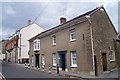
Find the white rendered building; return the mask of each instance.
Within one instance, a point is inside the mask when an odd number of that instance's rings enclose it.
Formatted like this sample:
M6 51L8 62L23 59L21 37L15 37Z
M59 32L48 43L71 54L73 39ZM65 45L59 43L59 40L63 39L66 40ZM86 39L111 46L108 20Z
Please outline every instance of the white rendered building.
M7 50L8 55L7 53L8 61L10 58L10 61L15 62L22 63L30 61L29 60L29 41L28 40L40 33L44 31L44 29L38 25L36 24L32 24L30 20L28 20L28 25L24 27L19 30L16 31L13 37L12 35L9 39L8 50L7 48L8 52ZM15 38L16 37L18 37L17 40ZM13 41L14 39L15 39L15 41ZM17 43L16 45L14 44ZM11 40L12 42L10 42Z
M18 48L19 46L18 53L18 59L20 62L24 62L26 59L27 63L29 59L29 41L28 40L40 33L44 31L44 29L36 24L31 24L25 27L20 30L20 36L18 37L20 37L18 41ZM21 48L21 49L20 50L20 48Z

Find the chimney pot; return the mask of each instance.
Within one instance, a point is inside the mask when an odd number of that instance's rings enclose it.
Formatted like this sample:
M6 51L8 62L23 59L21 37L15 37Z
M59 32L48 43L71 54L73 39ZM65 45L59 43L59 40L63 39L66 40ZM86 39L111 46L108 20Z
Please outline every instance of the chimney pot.
M62 24L66 23L66 18L65 17L61 17L60 20L60 24Z
M28 20L28 25L31 25L32 24L31 20Z

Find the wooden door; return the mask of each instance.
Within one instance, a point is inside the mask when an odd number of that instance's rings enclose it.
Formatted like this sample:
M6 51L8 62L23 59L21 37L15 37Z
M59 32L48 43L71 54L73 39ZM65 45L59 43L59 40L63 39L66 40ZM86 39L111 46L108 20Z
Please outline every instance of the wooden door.
M102 61L103 71L106 71L107 69L107 60L106 53L102 53Z

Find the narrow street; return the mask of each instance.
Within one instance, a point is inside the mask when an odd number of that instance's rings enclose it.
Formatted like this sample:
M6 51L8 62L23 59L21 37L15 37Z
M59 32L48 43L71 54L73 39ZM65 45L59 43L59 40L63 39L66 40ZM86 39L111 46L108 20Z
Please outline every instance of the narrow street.
M48 74L43 72L37 71L30 69L28 69L21 65L18 65L14 63L9 63L3 62L2 67L2 74L7 78L59 78L59 76L57 75Z
M56 79L56 78L60 80L64 80L66 77L61 76L57 74L50 74L45 72L39 71L32 69L25 68L24 66L20 64L12 63L3 62L2 65L2 74L7 80L10 79L10 80L13 79L29 79L27 80L31 79L29 80L34 79L32 80L36 79L34 80L38 79L37 80L45 78L44 79L46 78L47 79L52 79L52 80ZM78 78L80 79L76 78L70 78L68 79L67 77L67 80L72 80L70 79L75 80L84 80L82 79Z
M18 80L23 79L27 80L25 79L30 80L34 80L38 79L36 80L44 79L48 79L57 80L55 79L60 80L90 80L93 78L89 79L91 78L85 78L87 79L83 78L85 79L78 77L80 78L62 76L54 73L53 75L53 73L51 74L45 72L34 70L36 69L29 69L24 67L24 64L10 63L6 62L2 62L2 69L1 67L2 71L2 75L8 80L10 79L11 80L13 79ZM94 78L94 80L102 78L102 80L110 79L111 80L117 80L117 77L114 76L120 76L120 70L117 71L112 71L114 72L110 73L103 75L97 77L99 78Z

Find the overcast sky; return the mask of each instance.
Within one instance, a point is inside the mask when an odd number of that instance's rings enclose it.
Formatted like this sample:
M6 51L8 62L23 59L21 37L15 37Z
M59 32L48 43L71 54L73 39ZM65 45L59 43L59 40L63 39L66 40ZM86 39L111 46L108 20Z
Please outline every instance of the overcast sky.
M64 16L69 20L82 14L99 6L103 5L107 12L110 18L114 25L116 30L118 31L118 0L114 0L114 2L109 2L109 0L103 0L100 2L101 0L96 0L94 1L92 0L88 2L88 0L76 0L74 1L72 0L68 2L69 1L60 0L56 1L52 0L47 0L43 2L43 1L38 0L30 1L26 0L26 2L25 2L21 0L16 2L13 0L4 0L0 5L2 14L0 16L0 20L2 20L2 26L0 30L0 37L2 37L2 39L6 39L14 33L15 33L15 31L21 28L26 26L28 23L26 22L30 19L32 21L34 21L36 17L40 14L40 15L36 21L34 22L40 25L42 27L46 29L49 29L58 25L59 23L59 18L62 16Z

